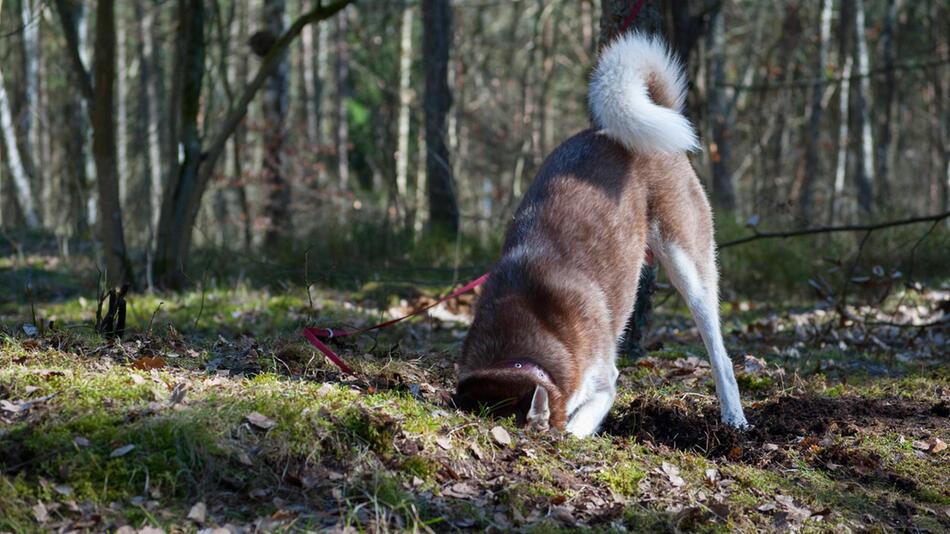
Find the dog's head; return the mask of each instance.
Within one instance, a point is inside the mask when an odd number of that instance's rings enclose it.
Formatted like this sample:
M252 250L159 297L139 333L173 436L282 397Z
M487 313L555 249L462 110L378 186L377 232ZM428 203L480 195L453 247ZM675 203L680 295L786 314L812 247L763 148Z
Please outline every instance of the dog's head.
M563 429L566 423L565 402L564 396L545 370L533 361L525 359L516 359L499 362L487 368L470 372L461 377L456 393L453 398L455 405L462 410L487 413L493 416L502 418L514 415L517 423L541 430L552 428Z

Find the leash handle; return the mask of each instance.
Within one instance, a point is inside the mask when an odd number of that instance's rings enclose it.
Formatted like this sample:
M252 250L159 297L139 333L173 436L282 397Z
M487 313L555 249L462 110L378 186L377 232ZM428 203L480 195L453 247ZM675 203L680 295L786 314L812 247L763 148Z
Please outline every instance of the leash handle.
M482 285L488 280L489 274L485 274L469 282L433 303L415 310L407 315L368 327L354 330L308 327L302 331L305 338L343 372L352 376L358 377L355 371L323 341L335 338L348 337L391 326L397 323L425 312L430 309L449 300L453 299Z

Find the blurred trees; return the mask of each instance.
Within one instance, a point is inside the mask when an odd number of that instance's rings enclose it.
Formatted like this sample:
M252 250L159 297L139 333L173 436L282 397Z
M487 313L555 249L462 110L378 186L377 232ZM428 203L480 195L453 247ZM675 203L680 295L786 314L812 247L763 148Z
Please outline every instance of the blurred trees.
M360 224L384 225L408 247L431 227L488 242L500 233L542 159L565 137L587 126L586 79L595 58L598 34L622 24L631 4L623 0L380 0L358 2L337 14L339 0L137 0L125 2L89 0L5 0L0 7L0 128L0 206L4 227L32 226L54 234L65 250L95 234L109 278L172 287L186 284L191 244L236 250L299 247L332 231L348 232ZM648 2L635 23L663 32L686 63L691 84L687 112L701 134L705 150L692 156L716 205L719 222L744 221L754 215L768 228L855 222L946 210L950 201L950 82L950 7L945 2L889 0L786 0L773 4L730 1ZM251 39L266 29L271 42Z

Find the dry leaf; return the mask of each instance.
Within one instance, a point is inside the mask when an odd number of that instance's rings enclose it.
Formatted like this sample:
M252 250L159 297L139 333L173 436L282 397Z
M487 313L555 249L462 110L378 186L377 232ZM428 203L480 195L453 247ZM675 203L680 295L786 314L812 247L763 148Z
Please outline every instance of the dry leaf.
M916 440L912 442L912 447L915 449L926 451L930 449L930 445L928 442L920 440Z
M452 450L453 446L450 438L446 437L440 437L435 440L437 444L440 447L445 450Z
M118 458L126 455L135 449L135 445L130 444L114 449L110 454L110 458Z
M248 422L259 429L268 430L276 426L276 422L260 413L255 411L250 413L245 417Z
M471 451L476 458L480 460L484 460L485 456L484 452L480 448L476 443L472 443L470 446Z
M942 439L935 437L929 440L930 449L929 449L931 453L938 453L947 449L947 445Z
M679 476L680 471L678 467L663 461L662 468L663 473L667 475L669 482L675 487L679 487L685 485L685 480Z
M490 431L492 437L496 443L502 446L507 447L512 444L512 440L510 435L507 430L500 426L494 426Z
M199 524L204 524L206 520L207 512L207 507L203 502L199 502L192 506L188 514L187 518Z
M42 500L32 507L32 511L34 516L39 523L43 523L47 522L49 518L47 509Z
M142 356L134 361L131 365L131 368L147 371L154 369L160 369L165 367L165 359L160 356Z

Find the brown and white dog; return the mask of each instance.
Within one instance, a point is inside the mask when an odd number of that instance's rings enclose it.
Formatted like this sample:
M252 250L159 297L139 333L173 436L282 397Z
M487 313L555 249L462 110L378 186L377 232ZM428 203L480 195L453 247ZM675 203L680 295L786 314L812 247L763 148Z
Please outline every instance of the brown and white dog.
M699 147L693 128L681 112L687 85L681 68L661 40L634 33L616 40L603 51L591 80L589 98L596 129L585 130L564 142L546 159L520 205L509 228L499 262L492 269L462 351L455 403L464 410L486 409L501 417L515 415L519 422L542 428L553 427L584 437L596 432L616 397L616 351L627 320L633 310L639 274L649 250L657 258L688 305L709 353L723 421L736 428L746 426L735 377L721 336L718 305L718 278L711 209L686 153Z

